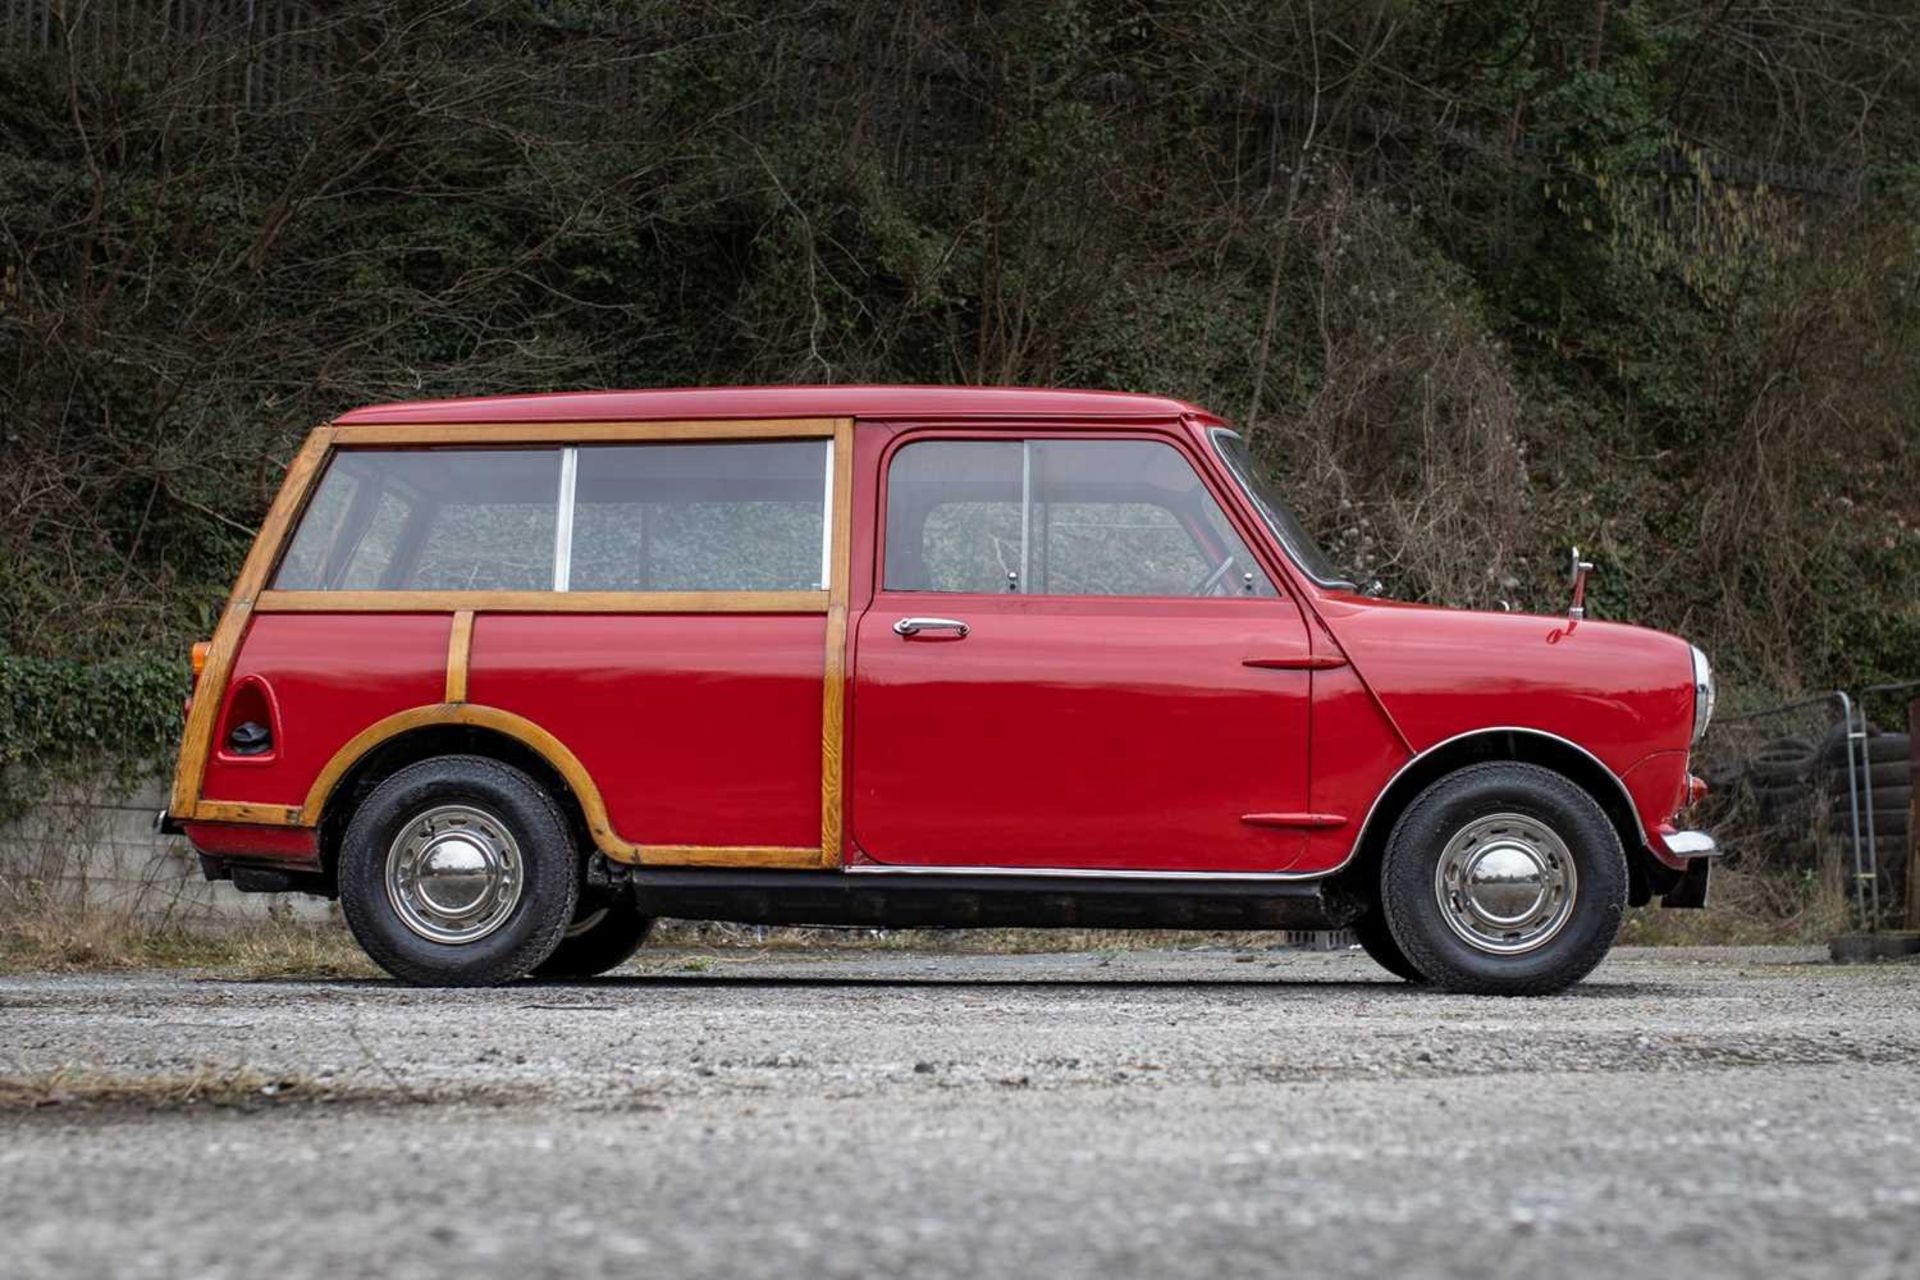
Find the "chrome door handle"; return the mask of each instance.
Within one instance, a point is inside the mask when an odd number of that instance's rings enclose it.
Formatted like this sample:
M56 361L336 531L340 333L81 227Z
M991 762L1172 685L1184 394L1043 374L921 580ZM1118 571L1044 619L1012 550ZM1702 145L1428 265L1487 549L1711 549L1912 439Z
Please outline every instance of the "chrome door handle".
M970 627L965 621L932 617L904 617L894 622L892 629L898 636L911 637L925 631L941 631L954 633L957 638L964 638L970 633Z

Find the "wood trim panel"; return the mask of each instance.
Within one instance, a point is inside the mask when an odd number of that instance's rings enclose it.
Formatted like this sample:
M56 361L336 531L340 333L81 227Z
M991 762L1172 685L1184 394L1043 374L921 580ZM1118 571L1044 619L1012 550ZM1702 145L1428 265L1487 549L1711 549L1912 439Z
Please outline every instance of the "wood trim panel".
M748 867L771 869L817 869L820 865L820 850L812 846L711 846L678 845L674 846L644 846L639 849L637 862L646 866Z
M798 418L794 419L549 422L373 424L336 424L335 429L340 446L435 445L492 445L522 443L587 443L730 439L797 439L834 437L844 418Z
M760 591L640 592L268 590L260 593L253 610L262 613L426 613L442 612L593 613L647 614L652 613L775 613L790 614L827 613L829 605L829 591Z
M195 806L190 816L191 821L276 826L300 826L300 808L274 804L201 800Z
M240 570L215 631L205 665L196 684L187 715L168 807L178 818L190 816L199 800L216 721L247 623L288 532L306 502L328 452L334 433L330 427L313 429L289 465L281 485Z
M853 423L849 420L842 422L834 438L834 466L831 553L823 678L821 787L822 799L822 836L817 865L828 867L841 866L844 843L844 769L846 660L853 493Z
M449 704L457 704L466 702L472 634L475 614L472 610L460 610L453 615L450 629L448 655L445 679L444 701Z

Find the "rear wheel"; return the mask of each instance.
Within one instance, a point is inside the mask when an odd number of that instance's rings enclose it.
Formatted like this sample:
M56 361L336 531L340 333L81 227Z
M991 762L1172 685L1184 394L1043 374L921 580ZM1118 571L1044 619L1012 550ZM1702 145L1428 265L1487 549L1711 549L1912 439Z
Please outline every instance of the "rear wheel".
M655 923L653 918L640 913L629 895L623 894L613 899L582 901L555 952L533 970L534 976L544 978L585 978L607 973L631 957L644 943Z
M356 810L344 836L339 863L340 900L350 929L371 958L393 976L419 986L488 986L524 976L552 955L574 915L578 888L577 853L567 824L553 798L519 770L482 756L447 756L409 765L382 782Z
M1627 863L1617 832L1591 795L1562 775L1534 765L1493 761L1464 768L1431 784L1400 817L1389 839L1381 871L1381 908L1391 938L1414 969L1445 990L1502 995L1545 994L1563 989L1590 973L1611 947L1623 917L1628 891Z
M1427 980L1412 963L1394 940L1389 929L1383 912L1377 907L1352 925L1357 941L1369 957L1390 973L1410 983L1424 984Z

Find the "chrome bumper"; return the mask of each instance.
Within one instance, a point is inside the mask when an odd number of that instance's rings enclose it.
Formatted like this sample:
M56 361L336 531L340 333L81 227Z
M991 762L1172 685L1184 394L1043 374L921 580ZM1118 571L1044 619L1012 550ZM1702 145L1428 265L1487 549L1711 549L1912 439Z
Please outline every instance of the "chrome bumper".
M1710 858L1718 855L1721 851L1717 843L1710 834L1700 831L1679 831L1670 833L1662 833L1661 839L1669 853L1678 858L1689 859Z

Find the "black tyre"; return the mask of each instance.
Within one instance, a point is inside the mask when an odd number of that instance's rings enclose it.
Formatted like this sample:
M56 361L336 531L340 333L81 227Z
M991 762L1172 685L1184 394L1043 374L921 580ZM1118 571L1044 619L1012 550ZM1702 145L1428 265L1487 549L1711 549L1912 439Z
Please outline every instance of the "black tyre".
M640 913L627 893L601 900L582 900L576 907L576 918L567 928L556 950L532 971L539 978L586 978L609 972L631 957L644 943L654 926L654 919Z
M1804 781L1774 785L1753 784L1751 790L1756 805L1761 814L1769 818L1792 814L1810 805L1815 793Z
M1369 957L1390 973L1410 983L1424 985L1427 980L1405 955L1394 940L1389 929L1383 912L1377 907L1352 925L1357 941Z
M520 770L480 756L446 756L405 767L380 784L355 812L343 840L339 864L340 897L348 926L371 958L394 977L421 986L476 986L503 983L526 975L553 953L574 917L578 888L578 855L567 823L555 800Z
M1537 766L1506 761L1468 766L1435 782L1417 797L1393 827L1381 868L1381 904L1392 939L1415 969L1441 990L1497 995L1536 995L1560 991L1586 976L1608 952L1618 934L1628 895L1628 869L1619 835L1592 796L1565 776Z
M1748 772L1758 785L1777 785L1801 781L1808 777L1815 763L1815 745L1805 738L1789 737L1775 740L1757 751L1749 763Z
M1877 807L1871 812L1871 824L1876 846L1884 848L1888 840L1904 841L1910 826L1910 810L1903 808L1881 809ZM1850 839L1853 833L1853 815L1844 807L1828 817L1827 828L1830 834L1843 839ZM1865 810L1859 816L1861 834L1864 839L1868 827L1869 815Z
M1852 748L1851 759L1858 763L1863 754L1868 765L1909 761L1911 757L1911 743L1909 734L1870 730L1870 736ZM1829 769L1844 774L1849 766L1850 755L1847 736L1843 733L1836 733L1829 738L1821 750L1821 762Z
M1870 764L1886 762L1910 761L1912 756L1910 735L1903 732L1889 732L1867 739L1865 744L1867 758Z
M1872 786L1870 795L1872 808L1877 812L1892 810L1904 813L1909 809L1913 790L1909 784L1903 783L1896 786ZM1843 806L1845 802L1844 793L1840 798ZM1863 790L1862 797L1864 801L1867 797Z
M1883 788L1898 787L1910 787L1913 774L1911 761L1907 759L1897 759L1870 764L1865 771L1877 798ZM1844 793L1850 776L1848 770L1842 767L1828 774L1826 785L1829 791Z

